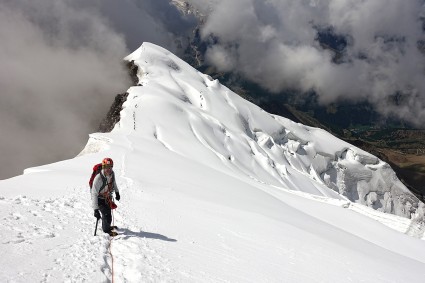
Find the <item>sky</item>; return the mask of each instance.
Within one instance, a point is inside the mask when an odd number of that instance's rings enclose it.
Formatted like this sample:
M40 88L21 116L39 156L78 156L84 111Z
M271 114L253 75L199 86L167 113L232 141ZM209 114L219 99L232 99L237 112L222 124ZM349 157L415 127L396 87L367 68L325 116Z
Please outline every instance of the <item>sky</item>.
M147 43L128 57L138 65L142 85L130 88L121 121L111 133L95 133L79 157L29 169L23 176L0 181L0 253L0 282L301 282L347 282L394 283L415 282L424 275L425 264L425 244L424 206L396 179L393 171L386 163L320 129L305 126L266 112L239 96L208 76L197 71L169 51L155 45ZM118 236L111 238L98 227L96 231L88 182L92 166L106 156L113 158L115 176L121 197L113 214ZM409 212L409 205L418 209L411 219L402 212ZM383 212L388 208L401 208L394 213L405 217ZM355 194L369 197L350 200Z
M125 92L130 82L121 60L145 41L153 42L179 54L179 46L184 46L196 22L193 16L183 16L166 0L82 1L54 0L0 0L0 131L9 133L0 139L0 152L5 161L1 166L0 179L20 174L24 168L75 156L85 144L89 133L96 131L98 123L106 114L116 94ZM425 16L423 0L402 1L394 0L369 0L365 1L343 0L262 1L258 0L195 0L189 2L205 16L201 32L205 41L210 41L211 35L219 40L210 43L206 56L207 62L224 71L234 71L276 93L288 89L303 92L315 91L323 105L343 100L370 102L381 115L393 115L422 127L425 120L425 103L424 56L417 48L418 40L424 40L423 23L419 18ZM335 65L332 51L322 48L317 41L317 30L332 28L334 34L345 37L348 45L342 50L342 59ZM397 105L392 102L397 98Z

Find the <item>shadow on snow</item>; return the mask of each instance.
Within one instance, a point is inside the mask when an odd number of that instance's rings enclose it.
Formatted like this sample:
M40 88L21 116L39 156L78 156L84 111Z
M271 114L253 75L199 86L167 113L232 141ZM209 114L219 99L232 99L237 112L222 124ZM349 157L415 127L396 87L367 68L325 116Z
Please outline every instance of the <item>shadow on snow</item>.
M163 235L155 233L145 232L141 231L139 232L135 232L125 228L119 230L123 231L122 232L122 234L126 240L127 239L131 237L147 238L154 239L171 242L177 242L177 240L175 239L169 238Z

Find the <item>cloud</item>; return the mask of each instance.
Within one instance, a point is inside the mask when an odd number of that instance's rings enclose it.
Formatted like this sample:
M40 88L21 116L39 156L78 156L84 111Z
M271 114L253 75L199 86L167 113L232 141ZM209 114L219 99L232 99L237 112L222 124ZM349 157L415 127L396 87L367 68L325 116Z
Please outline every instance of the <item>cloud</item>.
M0 148L3 161L0 179L21 173L24 168L75 156L83 147L88 134L94 130L112 102L116 93L123 92L129 85L127 74L122 65L122 58L128 53L122 36L111 31L105 20L94 9L80 10L67 4L68 1L54 1L50 2L34 0L28 1L2 1L0 8L0 128L2 134Z
M209 63L215 64L218 69L225 71L236 71L274 92L279 92L286 89L293 89L304 92L313 90L318 94L319 102L324 104L342 100L357 102L368 101L384 116L395 116L422 126L425 119L425 57L418 47L418 42L425 40L423 24L423 18L425 14L424 2L420 0L405 1L391 0L302 0L298 1L278 0L232 0L201 1L189 0L192 5L206 14L206 19L201 31L204 40L212 36L218 40L207 49L206 57ZM318 36L325 31L334 38L343 38L346 43L341 46L332 46ZM393 98L399 95L403 98L395 102Z
M196 19L190 15L185 16L180 13L175 6L170 4L169 0L102 0L99 8L102 15L107 18L113 28L118 32L124 35L126 42L128 48L132 51L136 49L145 41L155 43L176 53L182 52L178 44L187 44L187 42L178 42L185 39L191 33L193 28L197 23Z
M19 174L26 168L73 157L83 148L88 138L88 134L96 131L100 121L105 116L117 93L125 92L131 84L121 60L132 51L140 46L143 41L149 41L177 51L176 33L185 33L194 22L190 17L177 18L176 7L170 5L164 0L124 0L120 1L110 0L97 1L74 0L0 0L0 130L2 134L0 149L2 160L0 179ZM157 9L161 9L161 16L157 17Z

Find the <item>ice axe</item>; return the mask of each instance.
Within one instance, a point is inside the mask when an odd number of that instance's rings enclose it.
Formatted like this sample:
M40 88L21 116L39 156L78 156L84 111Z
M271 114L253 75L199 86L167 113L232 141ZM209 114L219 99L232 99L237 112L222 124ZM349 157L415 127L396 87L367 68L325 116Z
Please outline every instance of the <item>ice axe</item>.
M97 230L99 219L101 218L97 218L95 229L94 234L95 237L96 235Z

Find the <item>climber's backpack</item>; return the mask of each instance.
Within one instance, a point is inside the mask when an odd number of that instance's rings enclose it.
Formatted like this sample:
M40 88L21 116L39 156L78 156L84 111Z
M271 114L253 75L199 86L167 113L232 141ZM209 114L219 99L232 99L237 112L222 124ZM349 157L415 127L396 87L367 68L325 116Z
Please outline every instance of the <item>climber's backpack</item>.
M95 165L94 165L91 177L90 178L89 183L90 189L92 188L94 179L95 179L96 175L97 175L101 172L102 168L102 164L100 163ZM106 176L105 178L102 174L101 176L103 183L101 187L102 190L106 184ZM112 182L114 181L115 175L113 171L112 174Z
M89 181L90 191L93 185L93 182L96 176L97 175L101 172L102 168L102 164L100 163L95 165L94 165L92 174ZM109 205L111 209L116 209L117 207L117 206L113 201L113 200L108 197L107 200ZM101 191L103 189L106 184L107 180L105 179L107 178L102 175L101 176L103 183L101 187ZM114 180L114 173L112 173L112 180Z
M92 174L90 179L89 182L90 189L91 189L93 185L93 181L96 176L96 175L100 173L102 168L102 164L100 163L95 165L94 165ZM103 184L102 188L104 186Z

